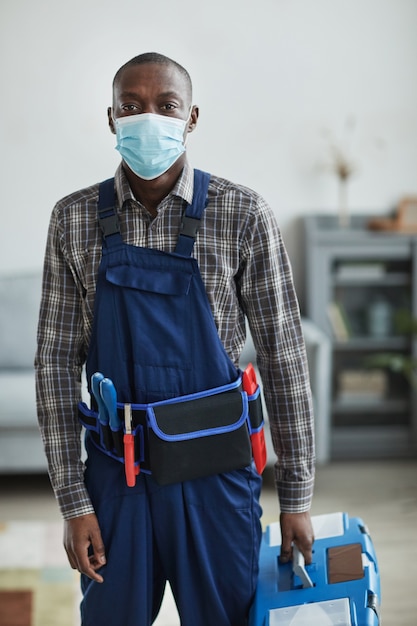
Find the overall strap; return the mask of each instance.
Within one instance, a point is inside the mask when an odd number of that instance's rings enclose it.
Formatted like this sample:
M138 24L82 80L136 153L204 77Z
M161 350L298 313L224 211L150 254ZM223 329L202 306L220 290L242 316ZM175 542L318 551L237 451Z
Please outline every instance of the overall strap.
M107 245L110 244L112 245L121 241L120 229L116 212L115 213L116 197L114 186L114 178L110 178L100 183L99 188L98 208L97 206L99 224L103 234L103 240Z
M184 256L190 256L192 252L195 241L200 225L202 215L208 203L208 196L207 196L210 177L208 173L195 169L194 172L194 186L192 203L187 205L182 218L181 227L175 251L175 253Z
M176 247L175 253L184 256L190 256L193 248L200 225L202 215L208 203L208 199L207 195L210 178L210 174L196 169L194 171L194 186L192 203L187 206L184 212L181 224L181 228ZM112 245L121 241L120 229L117 216L115 212L116 198L114 186L114 177L101 182L99 188L98 211L98 221L103 234L104 243Z

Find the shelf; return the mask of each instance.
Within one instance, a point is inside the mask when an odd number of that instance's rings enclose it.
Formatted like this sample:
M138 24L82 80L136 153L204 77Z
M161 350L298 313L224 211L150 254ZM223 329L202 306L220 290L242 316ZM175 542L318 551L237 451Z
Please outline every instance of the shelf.
M382 233L366 229L371 216L363 214L352 216L350 227L341 230L334 215L318 215L305 217L304 224L306 259L306 316L327 334L331 342L332 375L325 383L328 389L330 458L366 458L370 456L389 457L412 451L417 452L417 396L402 373L380 366L371 367L372 358L385 353L410 358L416 356L417 342L412 336L400 333L413 319L417 319L417 234ZM381 375L378 383L377 371L384 372L385 383Z
M359 400L340 400L336 398L332 406L333 412L338 414L351 413L370 413L387 414L391 413L396 414L407 412L410 408L410 402L402 398L382 398L379 400L374 399L370 400L363 399Z
M410 339L405 337L397 337L375 338L367 336L355 336L343 341L334 341L333 348L338 351L370 351L374 352L397 351L410 351Z
M369 428L364 427L355 429L345 428L337 428L332 430L331 437L331 442L332 456L341 460L388 458L402 458L411 457L415 455L413 443L410 437L410 431L408 427L402 426L386 426L379 428L377 426Z
M338 277L335 273L332 277L333 285L336 287L373 287L377 288L382 286L385 287L402 287L411 285L410 273L386 273L385 275L373 278L369 277L363 277L359 276L355 277Z

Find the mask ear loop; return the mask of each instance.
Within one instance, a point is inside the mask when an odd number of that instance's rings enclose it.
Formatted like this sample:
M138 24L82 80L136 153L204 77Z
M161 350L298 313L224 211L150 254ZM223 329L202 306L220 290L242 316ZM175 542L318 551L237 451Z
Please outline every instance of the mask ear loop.
M188 129L188 125L191 119L192 109L193 111L193 105L190 105L188 116L185 122L185 136L183 140L183 144L185 148L186 147L188 139L189 132Z

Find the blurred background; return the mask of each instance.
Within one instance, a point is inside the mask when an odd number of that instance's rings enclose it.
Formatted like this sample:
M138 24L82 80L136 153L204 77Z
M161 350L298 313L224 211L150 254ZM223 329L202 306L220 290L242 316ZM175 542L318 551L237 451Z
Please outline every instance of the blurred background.
M398 333L387 320L400 304L417 317L417 238L399 235L372 237L361 228L340 229L338 219L342 203L354 220L389 215L404 197L417 197L417 1L411 0L260 0L246 3L236 0L134 2L130 0L0 0L0 73L2 84L0 127L1 217L0 248L0 589L12 589L8 605L11 613L30 585L18 567L46 568L51 583L50 557L56 554L54 584L71 574L61 544L61 521L49 485L35 417L33 361L41 272L49 218L54 204L64 195L112 176L120 160L106 122L113 76L121 65L141 52L156 51L171 57L189 70L194 84L194 103L200 107L199 124L189 139L187 148L192 165L252 188L264 196L276 214L291 259L308 347L317 425L318 476L313 514L344 510L369 522L381 565L384 624L414 626L416 604L413 583L417 575L417 379L398 381L386 361L371 378L363 376L364 358L389 351L395 359L398 350L411 366L417 357L417 341ZM66 588L60 596L50 587L34 591L38 615L32 619L29 607L25 625L64 626L78 624L78 590L73 601ZM278 510L270 464L263 489L264 526L278 518ZM327 230L313 219L318 213L336 221L336 229ZM178 624L171 601L159 624ZM364 312L380 316L364 325L355 323ZM312 217L311 237L306 246L304 227ZM57 618L64 596L72 606ZM386 297L371 307L371 296L380 294ZM339 317L328 320L328 304ZM18 582L11 580L10 570L18 571ZM351 319L339 320L342 307ZM46 598L41 616L39 595ZM57 606L51 610L51 597L57 597ZM352 275L352 261L360 261Z
M0 231L0 269L4 271L41 267L47 228L53 204L64 195L112 175L119 161L114 139L107 128L106 109L111 103L111 81L117 69L133 56L146 51L159 51L186 66L194 82L194 102L200 106L199 126L189 138L188 151L193 165L255 189L267 199L278 217L292 261L300 302L304 305L303 256L300 249L299 216L310 213L335 211L338 201L338 186L332 145L337 145L356 168L349 185L349 207L352 212L380 213L391 209L403 195L417 192L417 3L413 0L265 0L252 3L230 0L160 2L91 0L2 0L0 7L0 64L3 87L0 124L2 193L2 227Z

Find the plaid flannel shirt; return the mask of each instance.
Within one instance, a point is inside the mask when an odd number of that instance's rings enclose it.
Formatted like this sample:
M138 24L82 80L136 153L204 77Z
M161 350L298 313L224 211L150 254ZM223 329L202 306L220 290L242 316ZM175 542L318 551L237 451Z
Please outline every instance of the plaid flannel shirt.
M237 365L245 339L245 316L248 320L256 349L274 446L278 460L274 469L281 511L294 513L309 510L314 480L314 448L312 404L305 347L300 322L300 316L287 254L272 211L261 197L252 190L212 175L209 188L209 204L205 210L193 253L197 259L220 338L232 361ZM52 213L47 239L36 360L38 417L48 462L51 481L63 515L66 519L94 512L83 479L84 466L81 457L80 426L77 415L77 407L81 394L81 372L87 356L91 333L96 281L101 255L102 240L97 218L98 183L68 196L57 203ZM172 192L160 203L155 218L134 198L121 166L116 170L115 181L118 203L117 211L123 240L129 244L172 252L177 240L184 203L191 201L193 193L193 170L187 162Z

